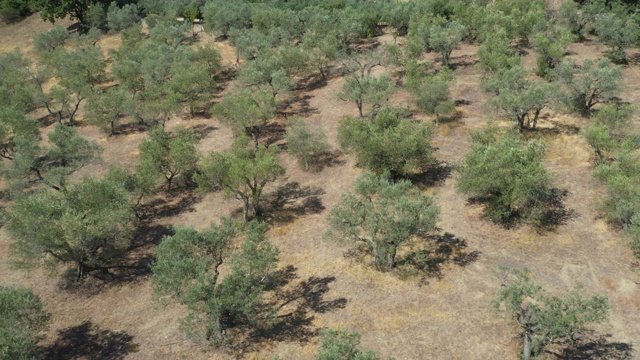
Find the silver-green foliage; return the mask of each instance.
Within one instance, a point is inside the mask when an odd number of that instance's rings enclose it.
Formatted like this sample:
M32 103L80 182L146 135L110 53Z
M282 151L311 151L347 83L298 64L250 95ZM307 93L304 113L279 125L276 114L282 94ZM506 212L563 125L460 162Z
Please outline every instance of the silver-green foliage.
M344 195L337 206L333 208L329 216L329 221L331 228L327 235L337 240L358 246L362 244L374 258L374 266L381 271L391 271L395 268L397 252L400 248L418 234L434 230L439 214L439 209L433 198L422 194L406 180L396 182L392 182L384 175L380 176L369 173L365 173L357 180L353 191Z
M553 72L553 77L561 83L566 85L566 93L563 97L567 108L584 116L588 116L595 105L601 103L605 103L609 101L621 92L621 86L622 74L621 69L617 66L612 64L610 60L604 58L597 61L587 59L583 62L582 66L578 68L574 62L569 60L563 62L556 66Z
M254 222L248 223L246 238L240 249L234 250L234 239L238 232L235 224L229 219L223 218L221 225L212 224L208 230L198 231L188 227L176 227L174 235L165 237L157 249L157 259L152 268L153 273L152 282L156 295L169 297L186 306L190 312L183 322L183 330L193 337L214 341L218 341L226 330L239 323L258 325L261 321L267 323L272 311L266 308L263 299L263 294L271 274L278 262L278 250L265 239L266 224ZM220 267L229 263L229 270L223 278L220 273Z
M141 176L147 176L155 180L164 179L167 186L167 191L171 190L175 180L180 178L184 181L189 181L196 168L199 155L195 146L198 141L195 132L191 129L180 126L176 127L173 133L169 133L162 126L157 126L149 132L149 137L141 142L139 146L140 152L140 162L137 168L137 173Z
M37 266L47 263L73 263L76 268L76 279L80 280L89 271L110 267L128 249L133 229L132 223L133 217L130 195L121 182L110 179L102 179L87 177L76 183L70 185L63 191L53 191L49 189L27 196L20 197L9 211L7 229L14 242L11 246L20 264L27 266Z
M319 156L328 153L329 149L326 133L319 129L312 129L301 119L296 119L291 121L290 130L286 135L288 153L298 159L299 164L307 170L318 160Z
M607 320L609 307L607 296L595 295L589 298L585 298L579 288L573 290L564 296L554 296L547 294L543 287L532 281L533 274L527 269L516 269L500 268L503 284L495 299L493 304L496 310L504 313L516 322L522 331L523 343L522 358L526 360L541 355L550 345L566 339L570 339L589 323L599 323Z
M37 336L40 331L44 330L48 327L50 320L50 315L46 312L44 302L29 289L23 288L0 286L0 360L25 360L34 358L34 347L38 341Z
M407 119L407 111L404 109L387 106L382 108L372 120L365 120L358 118L345 118L339 125L338 134L340 146L348 153L354 153L359 166L378 174L389 172L393 178L404 177L421 172L434 162L434 150L431 144L434 134L434 127L431 123L415 122Z
M542 163L546 146L540 141L524 141L516 132L507 132L499 135L497 128L490 127L482 131L472 133L472 149L465 156L458 168L458 175L457 190L471 197L487 202L486 213L493 222L508 224L516 215L537 222L543 218L548 206L548 201L552 195L550 186L551 176L545 169Z
M265 184L274 181L278 177L284 174L285 170L279 163L276 155L279 149L276 144L268 146L260 145L256 147L249 145L250 139L245 136L237 138L230 150L219 152L212 152L199 162L199 172L193 177L202 191L209 191L221 188L225 191L226 196L235 198L242 201L245 222L251 217L257 215L259 211L259 204Z

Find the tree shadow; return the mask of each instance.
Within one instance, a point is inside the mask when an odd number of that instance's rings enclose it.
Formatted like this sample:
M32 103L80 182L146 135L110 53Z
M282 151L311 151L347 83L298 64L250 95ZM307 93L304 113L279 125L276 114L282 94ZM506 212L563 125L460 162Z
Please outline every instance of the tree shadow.
M552 188L551 191L551 195L547 202L547 206L546 210L542 215L539 221L535 224L537 232L551 232L555 231L557 227L564 225L570 220L576 217L577 215L574 209L567 209L564 205L564 201L569 194L569 191L565 189Z
M579 335L578 339L562 350L560 354L555 354L559 359L568 360L591 360L596 359L619 360L630 360L634 358L634 350L632 344L617 342L611 342L607 339L611 337L611 334L603 335L597 335L592 331L586 331Z
M554 232L557 227L564 225L570 220L577 216L575 210L565 208L564 201L569 194L568 190L562 189L552 188L548 197L536 200L539 207L536 209L521 209L511 208L510 212L501 212L499 218L492 218L491 213L492 206L505 206L494 196L469 197L466 204L480 204L484 206L483 217L500 226L506 229L513 229L525 223L530 224L538 233L550 232ZM496 211L500 211L499 207Z
M316 158L314 163L310 165L310 170L314 172L321 172L324 168L345 165L346 161L343 156L344 155L342 152L335 150L337 151L328 151L318 155Z
M298 279L296 267L290 265L276 273L269 289L273 295L267 305L268 308L276 309L277 313L274 323L268 326L251 330L243 341L234 346L234 350L240 356L258 349L266 342L297 342L306 343L318 335L318 329L313 327L313 322L316 314L321 314L345 308L348 301L345 297L328 300L324 298L330 290L330 284L335 281L336 277L313 277L291 284L294 281Z
M149 125L136 121L131 122L123 123L117 125L114 130L113 136L122 136L129 135L137 133L143 133L149 129Z
M318 109L310 106L309 100L313 98L312 96L307 94L302 96L297 95L289 99L281 105L277 112L287 117L290 116L308 116L319 113Z
M201 196L188 189L184 189L184 191L177 191L175 190L163 197L157 197L148 203L139 206L138 212L143 222L151 222L151 221L179 215L186 212L195 212L194 205L201 201Z
M151 266L155 260L155 246L159 244L164 237L175 234L173 228L168 225L142 223L136 230L131 244L122 258L110 265L94 270L88 274L82 282L77 282L75 278L75 270L71 269L59 280L58 287L62 290L88 297L95 296L105 290L121 284L138 282L147 279L152 275Z
M451 113L446 115L442 115L437 118L435 122L439 125L451 125L449 126L456 125L457 128L463 124L459 121L464 117L464 113L461 111L456 110Z
M453 167L444 162L440 161L434 163L427 168L427 170L421 173L411 175L407 177L414 185L421 189L424 189L432 187L441 185L452 175Z
M459 100L455 100L454 103L455 106L468 106L472 104L474 102L464 99L457 99Z
M204 139L210 133L219 129L216 127L204 124L199 124L192 127L191 128L196 134L197 138L200 140Z
M276 122L270 122L263 128L261 134L261 138L264 139L264 143L268 146L280 141L283 140L286 134L286 127L284 124Z
M308 186L302 187L296 182L290 182L281 186L265 197L263 202L264 216L268 222L279 224L289 223L301 216L309 214L316 214L322 212L325 208L319 196L325 194L322 189Z
M86 321L79 325L74 326L58 331L58 337L53 344L39 349L44 358L50 360L66 360L81 359L104 360L113 360L124 359L126 355L139 351L138 349L139 345L133 342L134 337L125 332L105 330L103 330L89 321Z
M456 70L460 68L473 66L479 63L479 59L475 58L474 56L468 55L461 55L463 56L452 57L451 59L451 63L450 65L452 70Z
M467 241L457 237L450 233L446 232L441 235L426 235L419 237L426 241L426 246L416 246L405 254L401 256L397 262L397 266L398 274L402 277L420 276L421 280L421 284L428 284L427 278L443 279L443 268L448 264L454 264L463 267L465 267L475 262L479 257L481 252L476 250L472 251L467 251Z

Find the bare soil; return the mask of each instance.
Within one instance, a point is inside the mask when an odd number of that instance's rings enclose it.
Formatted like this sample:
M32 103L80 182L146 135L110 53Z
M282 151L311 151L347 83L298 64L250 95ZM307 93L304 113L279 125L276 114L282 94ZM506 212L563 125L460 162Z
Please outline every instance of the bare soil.
M562 359L627 359L640 358L633 350L640 342L640 277L626 239L600 219L594 206L605 189L591 177L592 159L588 146L577 132L586 120L547 111L540 123L541 130L530 136L543 138L549 147L545 165L555 173L555 186L568 192L564 202L566 216L555 229L542 233L525 225L508 230L482 219L482 208L455 191L455 175L446 176L423 190L435 196L441 208L438 234L452 236L458 241L456 251L469 255L466 262L445 259L429 277L402 279L395 275L376 272L363 260L348 256L348 249L323 240L327 213L351 187L361 170L346 156L317 172L304 172L284 151L280 157L288 173L268 188L266 206L271 206L269 238L281 249L281 267L292 277L285 290L300 296L285 308L292 313L278 330L232 351L208 349L187 339L178 328L185 310L176 304L160 305L153 300L148 270L112 281L91 280L78 290L60 290L58 276L47 276L45 270L20 271L9 267L9 238L0 229L0 284L29 286L46 301L54 322L39 345L51 359L269 359L277 355L281 359L312 359L318 347L317 330L327 327L360 332L363 347L399 359L517 359L518 328L494 313L490 304L501 284L493 272L498 264L529 268L535 273L537 281L554 293L566 292L580 283L588 294L607 294L611 304L610 322L593 328L581 341L560 354ZM453 52L456 80L451 92L458 103L458 116L440 123L435 141L438 158L451 167L469 150L469 131L483 127L488 119L496 117L482 106L487 97L479 88L479 77L473 68L477 46L463 45ZM155 219L139 237L149 243L131 256L133 261L153 253L153 246L173 224L189 225L201 229L221 216L238 212L239 202L225 199L222 193L190 196L187 192L175 192L161 198ZM336 99L344 80L334 75L327 83L309 90L299 89L291 95L299 100L285 110L303 117L311 126L325 129L333 146L337 148L337 126L344 115L356 116L356 106ZM146 134L137 131L110 137L89 126L80 126L82 135L100 142L105 148L102 163L85 168L78 176L103 172L109 164L134 168L138 157L137 146ZM233 139L230 131L213 118L172 118L168 128L181 124L199 129L204 135L199 147L204 152L227 148ZM30 37L51 25L33 16L16 25L0 27L0 51L11 51L14 44L28 47ZM640 72L636 63L625 67L623 101L640 102ZM589 42L571 46L571 58L601 57L605 50ZM227 65L236 61L232 47L205 37L206 43L221 46ZM399 90L391 102L408 103L408 95ZM276 201L276 191L289 194L285 201ZM535 56L531 50L524 63L532 63ZM425 59L436 62L437 56L427 53ZM274 122L282 125L286 120L283 116ZM377 41L391 41L387 34Z

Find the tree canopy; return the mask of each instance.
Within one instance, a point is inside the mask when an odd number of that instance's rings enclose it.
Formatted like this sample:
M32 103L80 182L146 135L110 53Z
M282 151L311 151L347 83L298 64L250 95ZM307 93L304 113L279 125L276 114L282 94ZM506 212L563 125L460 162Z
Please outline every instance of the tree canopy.
M175 235L165 237L158 247L156 261L152 267L153 274L152 282L156 294L169 297L188 307L189 315L183 320L183 329L190 335L210 341L219 341L226 330L239 323L258 324L261 318L270 316L262 297L270 274L274 269L278 260L278 250L265 239L266 224L255 222L246 225L246 238L239 249L234 250L233 241L238 232L235 225L231 220L223 218L220 225L212 224L210 228L200 232L188 227L175 227ZM230 264L230 271L221 276L220 266Z
M328 219L332 229L327 235L341 241L355 245L363 244L374 258L374 266L381 271L392 271L395 266L396 256L399 248L413 237L419 234L434 230L439 214L439 209L432 198L421 194L406 180L393 183L384 176L380 176L365 172L356 182L353 192L345 194L338 205L332 209Z
M128 248L133 230L133 212L129 193L120 182L109 179L101 179L86 177L79 182L69 185L65 191L54 191L47 189L32 195L20 197L11 208L8 216L7 229L15 241L11 247L24 266L38 266L47 262L62 263L72 263L75 267L76 281L81 280L89 271L106 269L115 263Z
M472 133L472 149L465 156L458 168L458 175L457 190L469 196L487 202L486 214L492 220L498 223L509 224L517 216L537 222L543 218L552 194L550 186L551 177L542 164L546 146L540 141L523 141L517 133L509 132L499 134L496 128L489 127L483 131Z

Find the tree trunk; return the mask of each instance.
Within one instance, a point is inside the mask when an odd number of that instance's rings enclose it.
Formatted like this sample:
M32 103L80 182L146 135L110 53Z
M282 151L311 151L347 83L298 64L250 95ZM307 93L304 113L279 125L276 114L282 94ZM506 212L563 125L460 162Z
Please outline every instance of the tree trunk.
M526 360L530 359L532 351L531 346L531 335L528 329L527 328L524 332L524 339L523 358Z
M76 277L75 281L78 282L80 282L84 276L84 265L82 262L78 262L77 266Z
M249 222L248 221L248 214L249 208L248 199L243 199L243 218L245 223Z
M518 124L518 129L517 127L518 132L522 132L522 131L524 127L524 123L525 117L527 115L525 115L518 116L518 120L517 118Z
M387 252L386 257L387 255L386 264L386 271L388 272L392 271L395 266L395 261L396 251L395 247L393 247Z

